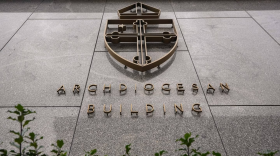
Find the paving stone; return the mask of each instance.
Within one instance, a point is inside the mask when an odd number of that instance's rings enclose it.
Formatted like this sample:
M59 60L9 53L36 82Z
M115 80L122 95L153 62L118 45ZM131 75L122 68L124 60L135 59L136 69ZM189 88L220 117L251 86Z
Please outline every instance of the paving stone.
M216 18L233 17L251 17L244 11L209 11L207 12L175 12L177 18Z
M241 9L246 10L279 10L280 8L280 1L276 0L237 0L237 2Z
M16 32L27 19L30 15L32 13L0 13L0 21L1 19L0 32L1 37L0 40L0 51L4 46Z
M108 19L119 19L117 13L104 13L104 14L98 39L95 51L100 52L107 51L104 44L104 36L105 26ZM163 19L173 19L175 24L178 35L178 46L177 50L187 50L187 48L185 44L179 27L175 17L174 13L166 12L162 12L160 18ZM115 51L117 52L132 51L137 51L137 48L136 43L128 43L126 44L117 44L119 45L110 44L111 48ZM149 44L148 46L149 50L148 51L154 52L158 52L170 50L170 45L167 45L159 43L157 44ZM155 27L153 30L154 31L164 31L159 28L158 30L156 26Z
M30 106L80 106L83 92L88 73L89 66L91 61L98 30L100 20L79 20L79 22L72 20L28 20L25 24L1 52L0 55L0 67L1 73L5 73L0 82L1 89L0 94L1 99L0 106L10 106L19 103ZM72 90L75 84L79 84L81 86L81 90L80 94L73 95ZM59 96L56 91L63 84L66 90L66 95Z
M0 3L0 12L31 12L35 11L35 10L39 5L42 1L43 0L27 0L21 1L23 0L1 0Z
M248 11L249 14L265 29L278 43L279 45L280 43L280 11Z
M278 73L279 73L278 59L280 56L280 48L278 44L253 20L248 18L233 18L229 19L224 18L214 19L180 19L179 21L183 34L185 38L197 72L205 92L209 82L216 90L215 95L207 94L207 98L210 105L278 105L280 100L279 95L280 92L276 84L279 83ZM222 93L219 87L219 83L227 83L231 89L228 94Z
M212 0L206 1L202 0L196 1L198 0L171 0L171 2L173 6L175 12L180 12L199 11L232 11L241 10L241 9L237 2L235 1L220 0L216 1L217 0Z
M54 148L50 145L53 143L56 144L56 140L64 140L64 148L62 149L69 151L74 132L75 127L79 109L78 107L66 107L62 108L54 107L43 107L39 108L33 107L25 107L37 113L27 116L28 119L37 118L27 126L31 128L28 132L33 132L40 135L44 137L43 140L39 141L39 144L44 146L42 151L46 151L46 154L51 154L50 151ZM5 126L0 126L0 132L1 136L0 141L4 143L1 146L1 148L14 149L8 143L14 140L12 139L16 136L7 132L10 130L18 131L19 125L16 121L8 120L7 117L14 116L7 112L7 110L14 110L14 108L0 108L0 115L1 113L0 124Z
M87 91L84 98L81 110L72 148L71 155L82 155L83 149L96 148L101 152L99 154L117 155L124 154L126 144L132 143L132 155L150 155L161 150L168 150L168 155L177 155L174 150L179 147L174 141L186 133L191 132L197 135L197 131L202 132L204 137L199 138L197 143L201 145L203 151L211 149L224 153L221 143L205 99L201 90L197 95L192 94L191 85L194 83L199 83L190 59L188 52L179 51L172 58L162 65L160 70L156 68L146 72L142 73L129 68L125 69L107 53L95 53L92 66L89 77L87 86L94 84L98 84L98 89L96 94L91 94ZM200 103L204 113L198 115L190 111L193 103ZM184 115L174 114L174 103L178 104L182 103L184 111ZM171 92L168 96L164 94L161 89L163 83L170 83ZM184 95L178 95L176 89L176 83L182 83L186 90ZM151 104L155 107L153 114L145 115L145 104ZM88 118L87 111L89 104L95 104L95 113ZM144 87L148 82L154 85L154 92L144 92ZM127 92L120 94L118 86L123 82L127 87ZM111 85L111 93L102 93L104 83L107 86ZM109 105L112 105L112 112L107 116L103 111L104 104L106 104L106 110L109 110ZM134 111L139 111L138 116L130 114L131 103ZM128 57L134 55L127 52L122 52L121 55ZM161 53L154 52L152 56L161 55ZM164 116L163 107L165 103L166 113ZM122 115L120 115L120 104L122 104ZM137 91L135 94L135 83L137 86Z
M32 19L95 19L102 18L102 14L104 13L33 13L31 17L29 18Z
M129 0L118 1L112 0L107 0L105 12L108 13L117 13L117 10L121 9L128 6L137 3ZM173 12L172 6L170 2L170 1L163 0L153 1L145 0L140 1L143 3L159 9L163 12Z
M36 10L36 12L88 12L103 13L104 8L105 4L106 1L102 0L44 0L41 4Z
M225 147L228 155L231 156L240 155L255 156L259 152L263 152L269 150L274 151L279 150L280 140L279 132L280 128L279 123L279 107L271 106L243 106L239 107L235 106L226 106L222 107L211 107L212 112Z

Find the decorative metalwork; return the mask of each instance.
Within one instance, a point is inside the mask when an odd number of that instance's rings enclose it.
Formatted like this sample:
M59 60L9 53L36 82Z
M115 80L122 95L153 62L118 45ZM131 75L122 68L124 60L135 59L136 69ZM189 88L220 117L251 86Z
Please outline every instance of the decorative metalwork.
M160 15L160 10L142 3L136 3L124 8L119 10L118 13L120 19L109 19L106 25L104 35L105 46L111 56L121 63L125 65L125 67L129 67L135 70L143 72L149 70L153 68L158 67L172 56L176 50L178 42L177 37L177 31L175 27L173 19L158 19ZM148 55L147 46L150 43L163 43L165 44L174 43L174 45L169 52L159 59L153 61L151 57ZM117 53L110 47L109 43L115 44L124 43L136 43L137 48L135 56L131 60L131 61L124 58ZM153 25L170 25L170 28L172 28L172 32L167 32L169 31L158 33L148 33L149 26ZM109 28L114 25L118 25L118 31L109 32ZM130 27L133 28L133 32L129 33L125 32L129 26ZM135 13L126 13L127 11L135 9ZM144 9L151 11L152 13L144 11ZM140 12L137 10L140 9Z
M137 19L142 18L140 19L153 18L159 18L161 12L160 9L158 9L140 2L136 3L126 7L119 10L118 11L118 15L120 19ZM139 8L140 12L138 10ZM128 12L129 11L131 12Z

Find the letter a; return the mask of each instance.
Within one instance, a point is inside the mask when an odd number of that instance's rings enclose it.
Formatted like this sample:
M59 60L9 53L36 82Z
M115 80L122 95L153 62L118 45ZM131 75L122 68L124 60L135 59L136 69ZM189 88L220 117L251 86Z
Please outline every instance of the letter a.
M213 95L215 91L215 87L214 89L211 84L208 84L207 92L210 92L208 91L212 90L212 93Z
M62 94L66 94L64 86L62 85L57 91L57 92L59 95Z

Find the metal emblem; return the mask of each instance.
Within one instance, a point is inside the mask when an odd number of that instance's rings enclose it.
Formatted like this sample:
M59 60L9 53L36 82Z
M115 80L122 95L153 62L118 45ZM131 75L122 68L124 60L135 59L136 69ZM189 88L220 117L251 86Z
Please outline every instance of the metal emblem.
M106 25L104 35L105 46L111 56L121 63L125 65L125 67L129 67L135 70L143 72L149 70L153 68L158 67L172 56L176 50L178 42L177 37L177 32L174 23L173 19L158 19L160 15L160 10L156 8L147 5L143 3L136 3L124 8L119 10L118 13L120 19L109 19ZM173 43L174 46L170 49L168 53L156 60L152 60L148 53L147 49L147 45L151 43L162 43L166 44ZM137 48L135 56L129 60L121 56L113 50L110 46L110 44L121 44L123 43L136 43ZM163 25L173 29L171 32L165 31L167 32L154 33L149 31L149 27L155 25ZM129 28L133 29L133 32L125 32ZM113 28L117 26L117 31L112 31L111 29L116 30ZM132 11L128 13L127 11ZM135 11L131 10L135 9Z

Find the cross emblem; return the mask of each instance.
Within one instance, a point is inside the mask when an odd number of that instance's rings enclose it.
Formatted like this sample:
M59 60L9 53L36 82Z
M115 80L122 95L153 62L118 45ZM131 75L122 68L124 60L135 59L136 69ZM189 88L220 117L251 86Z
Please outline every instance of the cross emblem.
M176 50L178 41L177 40L177 33L176 29L174 25L173 19L154 19L155 15L154 13L147 13L142 9L144 8L147 10L157 10L154 8L149 6L142 3L136 3L135 5L129 6L123 9L121 9L122 13L119 12L120 19L112 19L108 20L106 25L104 37L105 42L105 46L110 54L118 61L125 65L125 67L129 67L135 70L141 71L141 72L149 70L155 67L158 67L172 56ZM168 44L172 42L174 45L167 54L156 60L152 60L148 53L147 44L152 43L161 43ZM110 47L109 43L115 44L130 43L136 43L137 49L135 56L129 60L124 58L118 54ZM149 27L155 25L166 25L170 28L172 28L171 32L167 31L161 32L149 32ZM137 14L133 13L123 13L124 12L130 10L134 6L135 6ZM109 28L117 26L119 31L110 32ZM128 27L134 30L131 32L126 32ZM139 15L137 12L137 7L139 7L141 11ZM151 15L153 19L148 19L149 15ZM126 19L121 19L124 15ZM137 18L135 19L127 19L128 18ZM128 16L131 14L133 16ZM145 19L141 18L144 17Z

